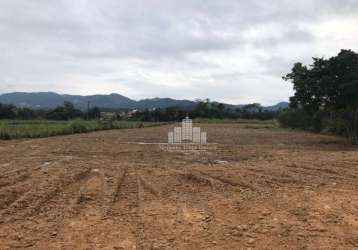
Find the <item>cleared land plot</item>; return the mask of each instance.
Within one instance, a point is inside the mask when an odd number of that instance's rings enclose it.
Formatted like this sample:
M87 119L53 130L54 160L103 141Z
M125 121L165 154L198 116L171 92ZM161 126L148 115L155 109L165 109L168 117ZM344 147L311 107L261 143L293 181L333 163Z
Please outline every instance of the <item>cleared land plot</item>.
M333 137L265 128L249 128L239 124L200 124L208 133L209 141L219 143L216 150L205 154L185 153L168 153L152 145L128 144L124 142L165 142L168 130L174 126L116 130L31 140L0 141L0 249L249 249L358 249L358 148L345 145L343 140ZM217 160L227 161L227 164L216 164Z

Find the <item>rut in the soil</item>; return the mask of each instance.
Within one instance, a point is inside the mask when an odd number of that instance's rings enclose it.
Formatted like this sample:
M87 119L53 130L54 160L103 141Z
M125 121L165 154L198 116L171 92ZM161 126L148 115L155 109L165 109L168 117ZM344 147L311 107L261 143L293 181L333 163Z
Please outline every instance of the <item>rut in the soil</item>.
M235 180L230 179L226 177L218 176L214 174L197 170L197 171L201 173L202 175L207 176L218 181L222 182L222 183L237 187L242 187L240 188L248 189L252 191L257 191L257 188L255 187L251 184L244 182L246 181L240 180L240 181L235 179Z
M50 201L60 192L64 189L71 185L76 185L76 183L82 179L87 178L90 173L91 169L88 168L70 177L67 177L63 175L56 177L55 181L52 180L49 182L42 183L38 186L32 188L24 193L20 195L12 202L8 206L0 215L0 218L6 216L13 214L21 214L24 216L33 216L40 212L43 207Z
M4 174L1 176L0 177L0 192L2 188L14 185L17 185L29 179L31 175L30 172L31 171L22 170L24 171L17 171L14 173L8 174ZM14 176L16 177L13 177Z
M144 177L140 175L141 176L138 176L140 183L143 187L146 191L147 190L153 195L157 197L160 195L161 191L157 188L150 182L144 178Z
M127 176L127 172L129 167L127 166L123 171L121 175L117 178L117 182L115 190L112 197L112 203L114 203L118 201L120 197L120 193L125 179Z

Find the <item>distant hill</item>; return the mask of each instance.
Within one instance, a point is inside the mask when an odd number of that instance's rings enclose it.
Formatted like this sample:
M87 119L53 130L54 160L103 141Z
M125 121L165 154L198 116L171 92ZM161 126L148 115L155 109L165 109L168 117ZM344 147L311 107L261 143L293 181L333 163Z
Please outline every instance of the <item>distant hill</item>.
M137 102L137 108L143 109L144 108L163 108L176 106L177 107L189 108L194 106L195 104L195 102L187 100L177 100L169 98L155 98L151 99L144 99Z
M62 104L66 101L72 102L77 108L85 109L90 101L91 107L95 106L103 108L115 109L116 108L131 109L138 108L136 109L155 108L163 108L175 106L180 107L194 107L195 102L187 100L176 100L168 98L159 98L147 99L136 101L118 94L100 95L81 96L79 95L63 95L52 92L39 92L33 93L15 92L0 95L0 103L9 104L13 104L19 107L39 108L53 108Z
M263 109L270 111L275 111L288 108L289 107L289 103L287 102L281 102L277 104L272 106L268 106Z
M16 92L0 95L0 103L13 104L17 106L23 107L38 108L52 108L61 105L66 101L72 102L75 106L83 109L87 107L87 103L89 102L93 105L106 108L120 107L127 108L132 108L136 106L136 101L130 99L124 96L118 94L102 95L81 96L79 95L62 95L52 92L41 92L33 93Z
M194 101L186 100L179 100L168 98L159 98L145 99L137 101L119 94L99 95L91 95L87 96L75 95L63 95L52 92L38 92L32 93L18 92L9 93L0 95L0 103L9 104L13 104L19 107L27 107L40 109L53 108L57 106L62 105L64 101L72 102L75 106L81 109L85 109L89 101L91 106L91 107L96 106L101 108L116 109L122 108L123 109L139 109L164 108L176 106L176 107L189 108L194 107L195 103ZM280 109L289 107L287 102L281 102L276 105L263 108L266 110L274 111ZM226 107L233 108L239 108L244 105L237 105L225 104Z

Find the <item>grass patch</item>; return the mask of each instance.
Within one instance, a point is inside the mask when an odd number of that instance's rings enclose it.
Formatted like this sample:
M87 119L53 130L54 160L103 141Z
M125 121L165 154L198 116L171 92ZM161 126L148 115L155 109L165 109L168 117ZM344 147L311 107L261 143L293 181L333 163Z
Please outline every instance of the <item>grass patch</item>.
M0 139L5 140L15 139L20 138L36 138L70 134L93 132L94 131L113 129L123 129L138 128L156 126L163 125L163 123L130 121L101 121L95 120L87 121L83 120L63 121L34 120L0 120Z
M248 119L227 119L209 118L196 118L192 121L196 123L228 123L233 124L231 123L248 124L276 124L276 121L274 120L266 120Z
M196 118L192 121L195 123L199 123L218 124L237 124L241 127L246 128L256 129L265 128L279 128L278 124L276 120L266 120L246 119L222 119L200 118Z

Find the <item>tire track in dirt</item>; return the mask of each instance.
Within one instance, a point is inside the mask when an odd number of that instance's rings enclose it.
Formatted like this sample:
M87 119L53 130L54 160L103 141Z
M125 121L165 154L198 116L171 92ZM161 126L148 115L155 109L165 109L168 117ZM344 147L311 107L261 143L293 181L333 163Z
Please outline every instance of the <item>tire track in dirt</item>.
M92 203L97 206L108 208L113 202L115 196L120 184L116 183L113 183L114 176L118 169L106 168L100 168L92 167L89 171L85 178L82 178L71 185L62 190L62 195L67 197L59 197L62 199L71 200L72 204L80 204ZM124 174L123 173L121 179L123 179ZM58 202L61 203L61 201ZM77 207L80 208L80 206Z
M136 218L136 228L137 232L136 235L136 239L137 249L141 250L150 249L152 248L148 241L154 240L148 237L148 229L144 221L145 221L144 207L143 204L145 199L145 195L144 190L146 189L143 185L144 180L142 179L138 173L138 170L134 168L136 178L137 186L137 197ZM150 195L153 195L149 188L147 189Z
M140 201L139 196L139 180L134 165L128 164L120 175L116 178L118 182L114 185L114 189L112 193L111 201L105 212L106 216L110 216L115 223L120 233L117 240L120 242L119 247L125 246L124 249L140 249L138 247L143 230L140 223L139 208Z
M23 185L18 185L13 188L11 188L11 186L1 189L0 194L0 210L6 209L8 207L13 203L22 195L28 191L29 186Z
M83 211L84 211L90 207L102 207L108 204L106 192L106 184L103 172L97 169L92 169L91 173L87 177L76 183L76 184L72 189L71 194L74 196L71 200L71 214L77 217L82 216Z
M183 173L178 172L178 178L187 182L201 186L207 186L211 188L212 189L214 185L214 183L212 180L212 178L210 179L204 177L196 174L194 173L187 173L181 172Z
M17 175L13 175L16 177L6 176L7 175L0 176L0 191L4 188L6 188L10 186L17 185L28 180L29 179L31 175L30 172L27 171L23 174Z
M148 190L150 193L156 197L160 196L161 191L157 188L150 182L143 177L144 176L139 175L138 178L140 182L140 183L144 190Z
M195 195L200 199L200 195L206 194L207 195L214 192L218 194L223 194L223 196L227 196L228 194L233 192L240 191L237 186L234 186L215 179L203 174L199 171L197 169L183 170L167 168L162 169L157 169L154 174L145 173L145 179L149 182L155 184L157 189L161 190L161 194L160 198L167 199L174 201L178 199L177 195L181 193L181 198L190 199Z
M91 174L91 168L88 168L75 175L70 179L70 181L56 185L56 187L48 193L45 196L42 200L35 205L30 214L30 216L34 216L38 214L43 210L41 209L46 208L46 206L60 193L62 193L73 186L77 186L80 183L84 182L90 178Z
M117 178L117 182L115 190L113 194L112 203L116 203L118 201L122 186L127 175L127 173L129 166L127 166L124 170L122 174Z
M289 171L294 173L297 175L302 176L305 178L315 179L316 182L320 182L323 184L327 183L327 179L330 179L333 183L333 181L340 182L356 187L358 186L357 181L358 176L349 174L348 175L346 171L337 172L339 171L334 171L330 169L327 169L313 168L305 166L299 166L295 164L289 164L285 166L290 169L289 170Z
M84 170L79 173L75 174L69 178L64 176L64 174L59 175L56 179L55 184L51 181L48 181L42 185L41 184L33 189L28 190L23 194L18 197L0 214L0 218L11 215L16 214L23 216L33 216L40 212L41 208L62 190L67 187L87 177L91 170L89 167L88 169Z
M157 182L153 179L151 174L146 173L144 174L137 170L138 194L139 203L138 204L138 225L137 227L140 233L137 238L138 248L142 250L151 249L179 249L174 239L178 232L174 229L175 225L173 223L177 218L177 210L180 205L169 200L162 196L162 192Z
M302 165L297 165L294 163L292 164L287 164L286 167L290 168L303 169L301 170L312 171L317 171L321 173L321 174L338 175L338 172L334 170L325 168L321 168L309 167ZM311 163L310 165L312 165Z
M224 190L230 193L234 190L231 186L202 175L194 170L189 170L185 171L167 168L145 173L145 179L163 189L162 195L157 199L150 194L150 191L142 193L146 198L147 203L143 203L145 207L142 220L146 229L145 232L145 239L149 239L143 249L193 249L198 248L193 239L213 237L216 238L215 233L216 219L222 220L221 215L215 214L213 211L215 204L209 204L209 201L216 200L225 203L224 206L233 206L235 202ZM190 239L192 240L182 242L182 238Z
M219 176L199 170L196 170L202 174L225 184L228 184L235 187L240 187L253 191L258 191L258 189L251 184L248 184L248 183L241 180L239 181L235 179L235 180L230 179L225 177Z
M16 247L23 248L27 246L34 246L43 240L49 240L49 235L52 231L57 233L59 225L61 225L65 216L72 207L72 204L62 196L72 187L76 187L76 183L80 183L86 179L87 179L92 169L88 168L87 169L78 171L73 175L65 177L62 172L59 176L54 177L55 183L51 180L48 182L53 184L48 187L48 183L42 184L41 183L33 189L31 189L13 202L1 215L0 218L4 218L7 222L4 226L12 229L13 230L24 230L27 232L17 242ZM26 224L30 221L34 221L43 225L40 229L36 227L16 228L22 224L14 223L21 218L27 218ZM12 215L11 220L5 219L10 215Z
M214 189L217 185L213 179L211 178L204 177L201 173L197 172L194 171L196 170L189 170L191 171L186 170L170 169L166 169L165 171L170 173L169 178L172 174L177 179L178 179L180 183L183 183L183 181L189 183L193 185L198 185L204 187L206 186L210 188L210 189Z
M329 174L335 174L339 175L342 173L352 173L356 174L358 173L358 169L357 168L358 164L353 162L341 161L340 161L336 159L332 160L320 161L320 164L315 163L315 160L309 161L295 160L295 162L299 162L299 164L293 163L287 164L286 167L293 168L299 168L304 169L308 171L318 171ZM307 167L310 166L312 167Z
M119 192L118 198L113 205L113 209L126 212L118 214L119 222L126 228L122 230L130 240L131 244L128 244L140 250L155 249L155 248L162 249L163 246L172 246L167 249L178 249L173 241L170 242L168 235L171 230L170 227L160 225L163 223L167 225L168 221L172 221L172 214L162 207L163 205L169 202L162 197L162 190L158 186L154 179L153 180L149 174L144 174L136 167L130 166L127 171ZM177 211L177 205L175 207Z
M122 231L114 229L119 226L113 222L113 220L108 218L112 215L108 212L113 203L113 197L117 189L119 184L113 180L121 178L115 178L117 171L124 173L123 168L113 167L97 168L93 167L88 177L79 181L74 185L70 186L62 192L61 196L57 197L48 207L62 207L61 214L53 214L51 220L55 225L50 229L57 234L52 238L52 242L56 247L63 245L63 242L68 242L73 249L82 248L85 246L92 249L99 244L104 244L110 242L114 243L117 241L106 239L106 237L116 238L115 234ZM89 231L93 233L97 232L98 237L92 238L87 238L86 235ZM38 244L39 249L48 249L44 241ZM123 179L124 174L118 176ZM105 234L103 234L104 231L109 231ZM109 230L110 227L114 230Z
M161 190L161 194L160 198L169 200L173 202L177 201L179 193L183 194L182 195L179 200L190 198L194 195L197 195L201 193L206 191L211 192L215 189L220 189L220 186L217 185L212 181L191 171L176 170L170 169L163 169L156 173L156 175L146 173L146 179L151 183L155 183L158 188L157 189Z
M255 179L257 181L255 181L257 185L263 186L263 188L272 187L283 187L289 184L297 185L301 185L305 183L305 180L301 177L303 176L292 175L292 173L282 172L276 170L276 172L269 171L260 169L253 169L249 168L251 169L242 169L242 172L245 173L245 178L251 179Z

